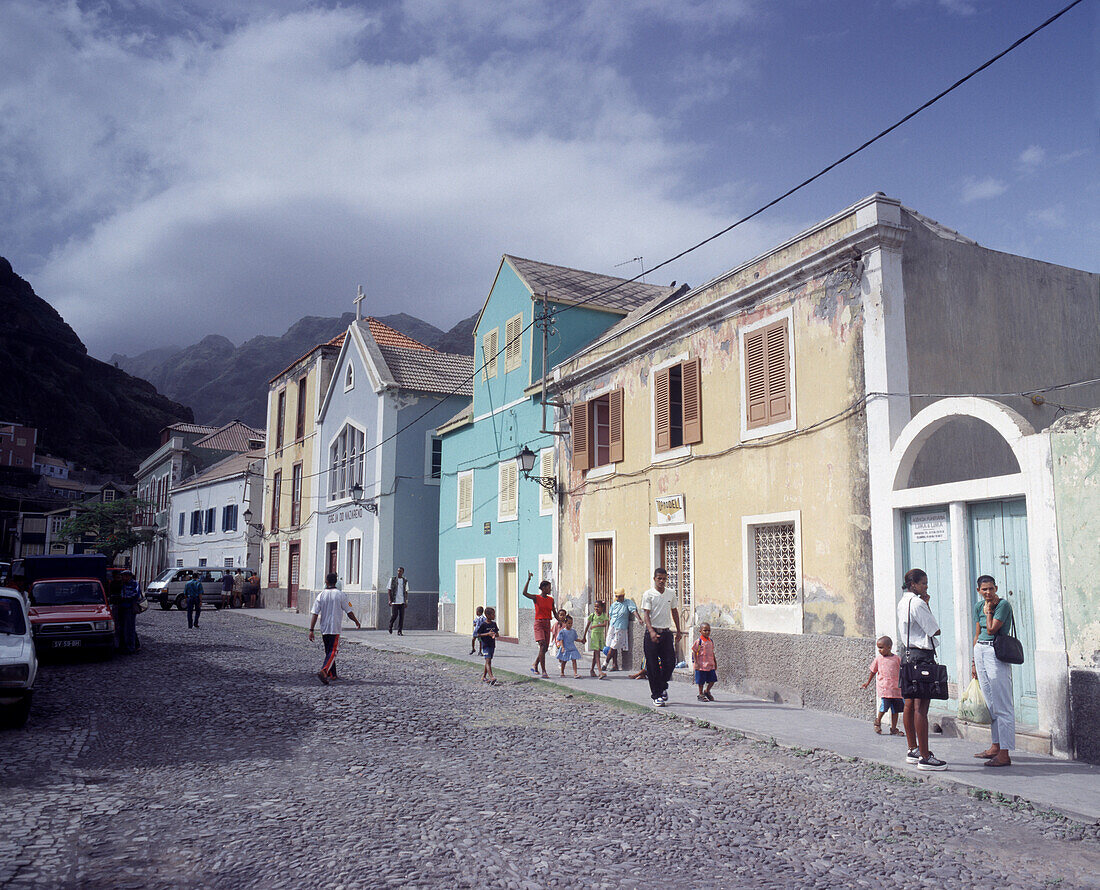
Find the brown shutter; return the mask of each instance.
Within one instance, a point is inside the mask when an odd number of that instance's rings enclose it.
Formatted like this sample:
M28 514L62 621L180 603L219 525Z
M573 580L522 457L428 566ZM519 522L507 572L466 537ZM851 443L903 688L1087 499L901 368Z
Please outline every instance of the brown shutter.
M788 354L787 342L788 330L787 324L785 320L765 329L767 360L767 422L771 423L790 418L790 398Z
M622 462L624 455L623 416L623 406L624 390L620 388L608 394L609 413L609 459L611 463Z
M702 442L701 404L701 367L699 357L686 362L682 366L682 428L684 445Z
M745 385L747 426L750 428L767 424L767 366L763 330L758 330L746 335L744 339L746 384Z
M588 402L580 402L573 405L571 410L572 454L573 465L576 470L584 471L589 469L590 465L588 419Z
M654 378L655 445L655 451L660 452L669 450L671 438L670 419L670 390L669 369L665 368L656 372Z

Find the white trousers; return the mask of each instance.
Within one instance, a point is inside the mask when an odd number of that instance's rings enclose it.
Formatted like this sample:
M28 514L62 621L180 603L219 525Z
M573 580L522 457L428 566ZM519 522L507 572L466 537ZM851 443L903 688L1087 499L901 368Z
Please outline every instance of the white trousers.
M991 733L992 743L1003 749L1011 751L1015 749L1015 717L1013 699L1011 665L997 660L993 646L978 642L973 647L974 663L980 688L985 699L991 716Z

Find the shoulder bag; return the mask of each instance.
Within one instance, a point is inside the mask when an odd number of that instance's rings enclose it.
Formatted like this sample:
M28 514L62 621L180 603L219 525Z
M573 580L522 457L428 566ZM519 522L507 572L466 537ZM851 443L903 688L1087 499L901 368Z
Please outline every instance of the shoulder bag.
M899 680L903 698L916 699L929 699L946 700L948 696L948 686L947 667L935 661L934 648L931 657L928 661L914 662L909 661L910 648L909 644L911 624L912 603L910 601L909 612L909 621L907 625L906 658L902 665Z
M1020 665L1024 663L1024 653L1022 644L1015 635L1014 611L1011 619L1012 633L1008 632L1003 625L993 639L993 646L997 660L1002 662L1015 665Z

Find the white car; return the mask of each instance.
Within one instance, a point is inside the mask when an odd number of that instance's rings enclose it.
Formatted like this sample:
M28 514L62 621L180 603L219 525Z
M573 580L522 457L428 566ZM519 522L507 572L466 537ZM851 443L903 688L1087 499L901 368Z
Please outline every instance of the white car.
M31 624L25 599L18 590L0 587L0 722L21 726L25 724L29 715L32 693L37 674L37 662Z

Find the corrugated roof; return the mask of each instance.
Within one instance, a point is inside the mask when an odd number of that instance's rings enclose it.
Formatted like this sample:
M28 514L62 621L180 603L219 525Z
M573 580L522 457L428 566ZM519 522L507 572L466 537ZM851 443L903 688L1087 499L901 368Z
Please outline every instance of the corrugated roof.
M474 368L472 356L445 353L423 348L408 348L378 343L378 348L397 385L405 389L423 392L472 396L472 376Z
M373 317L368 316L359 323L366 322L371 334L379 346L389 346L413 349L433 351L430 347L402 333Z
M250 464L256 461L262 461L264 457L264 449L257 449L252 451L231 455L219 461L198 474L173 487L173 492L189 489L221 479L243 474L248 470Z
M505 254L505 259L510 263L536 297L546 293L549 299L569 303L584 301L593 307L628 312L654 299L672 293L672 288L630 281L621 278L539 262Z
M250 450L254 441L264 442L266 438L265 432L256 430L240 421L234 420L217 429L209 435L195 441L194 446L216 450L222 450L244 452Z

